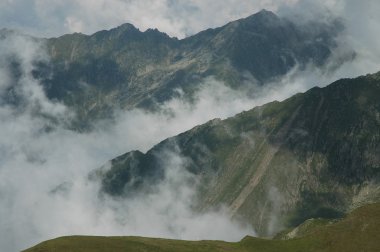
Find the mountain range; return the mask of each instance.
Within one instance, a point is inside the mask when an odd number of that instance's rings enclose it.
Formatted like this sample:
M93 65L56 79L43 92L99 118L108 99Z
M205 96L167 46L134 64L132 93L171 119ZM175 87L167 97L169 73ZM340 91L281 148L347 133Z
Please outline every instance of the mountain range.
M62 101L76 111L81 126L97 119L110 117L115 109L128 109L139 108L154 110L161 104L183 93L185 98L190 100L201 84L207 77L211 77L232 88L244 90L248 93L255 93L259 87L283 76L295 67L302 69L312 66L326 70L335 66L327 66L335 48L338 47L337 38L344 29L343 24L338 20L329 23L321 22L309 22L298 24L277 16L272 12L264 10L249 17L231 22L221 27L207 30L183 39L174 38L153 28L142 32L130 24L124 24L116 28L87 35L77 33L49 39L42 39L46 46L50 59L49 63L41 63L35 72L35 76L43 83L45 91L50 99ZM355 52L347 52L336 64L350 60L355 56Z
M327 248L331 242L323 232L338 237L339 226L347 228L346 221L368 209L373 216L378 216L378 204L368 205L380 201L380 72L355 78L338 80L323 88L316 87L280 102L274 101L225 119L213 119L178 135L165 139L144 153L138 150L127 152L87 175L89 179L100 183L99 197L112 197L121 201L150 195L163 183L173 167L187 175L183 185L194 189L191 208L196 214L225 208L232 219L252 225L258 236L291 240L272 242L290 249L296 248L300 251L311 244ZM160 105L174 98L181 98L191 103L202 83L213 77L218 83L253 96L269 83L275 83L295 69L302 70L309 68L321 71L332 71L341 64L355 58L355 52L349 50L338 56L339 37L345 28L341 21L319 22L312 21L296 23L265 10L215 29L209 29L183 39L177 39L155 29L149 29L143 32L129 24L87 35L78 33L64 35L57 38L29 38L42 44L49 59L34 62L33 77L40 82L49 100L62 102L77 114L70 128L78 131L91 130L91 125L101 119L113 118L114 111L140 109L147 111L160 111ZM263 247L266 240L247 237L237 244L198 243L207 248L220 248L249 250L252 243L265 251L276 251L277 247ZM325 224L315 238L309 236L304 240L290 239L319 221ZM12 80L16 83L21 77L17 56L3 61L8 62ZM143 238L125 238L128 244L138 244L150 247L154 241ZM9 85L6 99L0 102L17 104L17 97L11 96L14 86ZM63 244L76 244L90 238L59 239ZM12 35L12 31L0 30L0 40ZM376 233L374 226L369 224L363 230L369 225L372 233ZM353 230L361 237L365 231ZM50 251L37 247L34 251ZM353 233L342 233L350 238ZM368 242L372 247L378 243Z

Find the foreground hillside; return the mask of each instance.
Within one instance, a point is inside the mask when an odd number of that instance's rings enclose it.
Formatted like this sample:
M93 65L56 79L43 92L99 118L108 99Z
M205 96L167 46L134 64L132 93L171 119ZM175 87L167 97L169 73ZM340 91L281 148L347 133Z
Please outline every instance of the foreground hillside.
M149 193L163 180L170 165L169 157L174 155L182 159L181 167L194 175L199 183L191 184L198 192L198 200L195 208L202 211L221 205L228 206L232 216L241 217L251 223L260 236L270 236L283 229L296 226L310 218L336 218L361 205L379 201L380 195L379 184L380 158L380 73L352 79L343 79L323 88L314 88L303 94L298 94L283 102L274 102L237 115L225 120L214 120L160 143L144 154L138 151L130 152L111 161L111 169L104 169L98 175L102 179L103 191L113 196L133 197L138 193Z
M207 252L218 251L255 251L259 252L280 251L286 252L287 251L343 251L347 252L368 251L377 251L380 247L380 204L372 204L360 208L354 211L342 220L332 223L326 222L326 224L308 231L306 235L291 239L285 240L272 240L247 237L236 243L230 243L219 241L186 241L133 237L96 237L80 236L64 237L44 242L32 248L26 250L23 252L61 252L74 251L78 252L133 251L177 251L203 251Z

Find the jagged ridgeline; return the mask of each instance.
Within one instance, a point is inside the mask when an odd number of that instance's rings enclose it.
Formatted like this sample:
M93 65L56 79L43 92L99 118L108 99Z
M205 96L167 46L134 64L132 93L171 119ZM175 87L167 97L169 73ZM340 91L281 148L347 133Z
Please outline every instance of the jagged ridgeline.
M138 151L130 152L111 161L111 168L98 173L102 178L102 189L105 193L120 197L132 197L139 193L148 193L164 179L168 153L174 153L183 160L181 166L195 176L199 182L195 184L198 195L195 208L200 212L223 204L228 206L232 215L252 223L256 231L261 235L271 235L284 228L295 226L310 218L338 218L355 207L380 200L380 182L379 178L380 164L380 73L351 79L341 79L324 88L314 88L305 93L296 95L282 102L273 102L239 114L225 120L216 119L176 136L163 141L144 154Z
M296 24L271 12L264 10L254 15L229 23L222 27L203 31L193 36L180 40L153 29L142 32L129 23L107 31L101 31L89 36L77 33L45 40L51 60L48 64L42 64L35 74L42 82L49 98L63 101L78 112L79 117L84 123L95 119L111 116L113 108L131 109L137 107L148 109L156 109L157 105L179 95L177 89L182 89L186 97L191 97L204 78L211 76L234 88L242 88L243 83L252 83L259 86L284 74L297 65L301 69L310 64L316 67L324 67L333 50L337 47L336 37L343 29L341 22L335 21L328 24L315 22Z

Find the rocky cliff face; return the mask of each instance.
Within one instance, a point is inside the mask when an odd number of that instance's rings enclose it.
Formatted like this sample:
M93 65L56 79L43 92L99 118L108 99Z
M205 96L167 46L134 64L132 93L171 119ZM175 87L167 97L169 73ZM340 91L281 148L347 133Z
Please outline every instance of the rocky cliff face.
M198 192L197 209L201 211L224 204L228 206L232 216L243 218L253 224L260 235L272 235L280 229L297 225L307 219L316 217L333 218L339 217L347 211L363 204L379 200L380 192L380 104L378 100L380 96L380 73L352 79L342 79L324 88L314 88L303 94L296 95L282 102L273 102L242 113L225 120L214 120L160 143L144 154L140 152L130 152L111 161L111 168L100 173L102 177L103 191L114 196L134 197L135 192L148 192L165 177L166 162L163 153L174 153L182 158L182 168L194 174L199 182L195 184Z
M178 95L177 89L183 90L186 97L190 97L197 87L205 78L212 76L230 86L236 88L242 88L244 83L248 82L258 86L285 74L296 65L302 69L309 64L323 68L336 46L335 38L343 28L339 21L330 24L312 23L297 25L268 11L263 11L243 19L232 22L220 28L206 30L188 38L178 40L156 30L140 31L130 24L125 24L109 31L101 31L89 36L81 34L72 34L46 40L47 46L53 64L42 65L36 74L43 82L48 96L52 99L57 99L76 109L81 118L91 119L110 116L113 107L127 109L138 107L146 109L155 109L156 105Z

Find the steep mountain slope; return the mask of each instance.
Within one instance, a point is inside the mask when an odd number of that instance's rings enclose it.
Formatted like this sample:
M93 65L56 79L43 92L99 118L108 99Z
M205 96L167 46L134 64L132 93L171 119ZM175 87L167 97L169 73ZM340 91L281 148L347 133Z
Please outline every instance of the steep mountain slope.
M297 64L302 69L308 64L313 64L317 67L323 67L337 45L335 38L344 27L337 21L330 24L320 23L312 23L297 25L268 11L263 11L243 19L232 22L220 28L206 30L195 35L181 40L152 29L142 32L129 23L108 31L101 31L89 36L81 34L72 34L46 40L48 50L53 64L46 65L42 64L36 74L43 82L48 96L52 99L64 100L66 104L75 107L82 118L95 118L109 115L112 107L127 109L137 107L152 109L156 108L156 103L160 103L178 95L178 89L182 89L189 98L205 77L212 76L235 88L250 88L249 83L262 84L285 74Z
M203 251L211 252L212 251L255 251L259 252L280 251L286 252L287 251L344 251L348 252L353 251L377 251L380 245L380 204L373 204L358 209L342 220L332 224L328 224L317 228L308 234L299 238L286 240L275 240L261 239L250 237L245 237L242 241L235 243L230 243L218 241L186 241L133 237L88 237L82 236L64 237L44 242L32 248L25 250L25 252L70 251L86 252L119 251Z
M216 119L160 143L144 154L138 151L130 152L111 161L111 168L101 170L98 175L102 177L103 191L114 196L132 197L139 193L149 193L165 176L171 154L182 158L181 167L194 174L199 182L191 186L197 187L198 195L196 210L201 211L223 204L228 206L232 216L241 217L249 221L260 235L272 235L283 228L296 226L307 219L316 217L335 218L342 216L345 212L363 204L380 200L380 72L373 75L362 76L355 79L342 79L324 88L314 88L303 94L296 95L282 102L275 102L247 111L225 120Z

